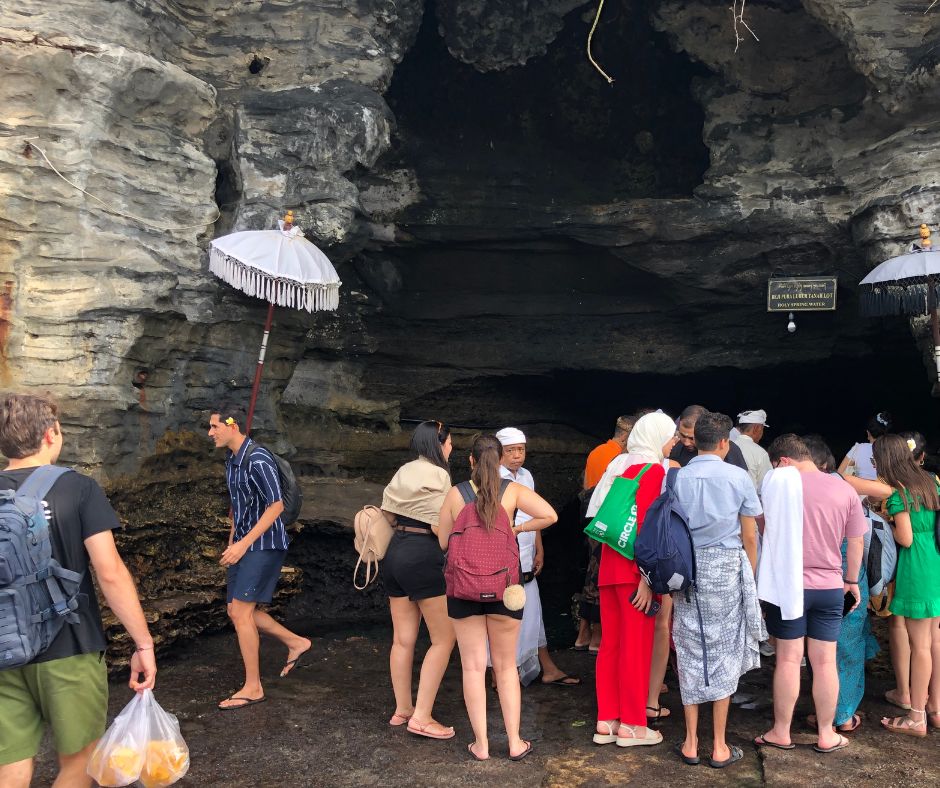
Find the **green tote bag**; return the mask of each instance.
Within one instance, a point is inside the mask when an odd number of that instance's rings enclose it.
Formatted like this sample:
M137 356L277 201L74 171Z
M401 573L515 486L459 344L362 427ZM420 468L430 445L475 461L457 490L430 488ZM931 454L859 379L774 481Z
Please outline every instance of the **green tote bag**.
M594 519L585 527L584 532L590 537L608 546L630 560L634 560L634 547L637 531L637 516L636 497L640 480L652 464L646 464L638 475L632 479L619 476L615 478Z

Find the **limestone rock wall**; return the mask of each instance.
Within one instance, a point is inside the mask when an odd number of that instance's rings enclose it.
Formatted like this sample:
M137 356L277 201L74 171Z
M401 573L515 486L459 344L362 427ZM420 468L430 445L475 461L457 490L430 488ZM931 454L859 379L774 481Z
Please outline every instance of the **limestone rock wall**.
M122 507L146 511L123 537L155 603L165 607L168 638L179 610L193 609L179 633L199 631L216 532L200 505L218 493L219 458L164 450L160 438L186 430L200 441L207 410L220 399L247 401L266 306L208 275L205 250L211 238L232 230L268 227L288 207L336 263L344 283L338 313L312 316L278 310L267 361L256 427L305 474L328 485L317 493L325 503L306 512L307 591L325 565L313 532L338 545L350 500L337 504L336 490L362 504L386 478L405 454L412 421L446 417L463 441L477 428L519 423L538 444L536 474L560 506L577 486L584 451L607 430L608 415L646 404L644 384L681 407L685 376L750 369L774 397L772 366L848 369L904 337L903 325L859 321L852 303L854 285L875 262L903 249L921 221L935 222L939 10L924 15L927 2L871 3L853 0L750 0L746 14L760 41L745 37L736 51L726 0L607 3L594 39L594 53L617 80L610 86L587 62L583 48L596 5L572 0L127 0L20 1L0 11L0 386L49 391L63 401L67 460L109 480ZM795 339L765 313L763 288L773 274L839 273L843 305L835 315L807 317ZM165 502L154 497L155 457L177 464L170 495L190 491L184 522L165 530L176 545L201 528L186 559L160 555L153 536L168 523ZM55 175L40 149L70 182Z

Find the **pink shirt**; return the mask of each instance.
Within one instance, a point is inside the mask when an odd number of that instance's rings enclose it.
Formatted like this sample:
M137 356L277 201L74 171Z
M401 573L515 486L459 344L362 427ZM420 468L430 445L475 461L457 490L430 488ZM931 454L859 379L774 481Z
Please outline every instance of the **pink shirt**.
M863 537L868 527L857 493L842 478L821 472L800 473L803 489L803 571L804 589L830 589L841 588L843 584L841 546L844 538Z

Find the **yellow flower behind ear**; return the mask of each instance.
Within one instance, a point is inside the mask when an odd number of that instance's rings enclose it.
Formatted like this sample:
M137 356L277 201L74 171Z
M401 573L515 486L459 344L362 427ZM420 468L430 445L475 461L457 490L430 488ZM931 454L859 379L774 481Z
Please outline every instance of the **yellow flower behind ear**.
M914 440L912 439L907 439L906 443L909 448L909 449L912 453L916 448L916 444Z
M232 426L235 424L235 420L231 417L228 417L225 421L225 422L228 426Z

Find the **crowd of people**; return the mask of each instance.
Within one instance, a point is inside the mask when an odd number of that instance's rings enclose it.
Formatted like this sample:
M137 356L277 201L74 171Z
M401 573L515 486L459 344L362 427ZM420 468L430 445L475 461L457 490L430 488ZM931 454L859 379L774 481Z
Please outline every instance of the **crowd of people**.
M866 441L854 445L840 465L819 435L783 434L761 447L768 414L756 409L731 418L693 404L674 418L661 411L643 411L617 419L613 437L587 455L582 494L584 522L596 516L619 479L631 480L635 491L631 516L640 534L652 506L667 496L687 522L696 571L691 588L657 596L635 558L587 538L587 571L579 601L580 628L573 648L596 653L597 722L592 741L624 747L657 745L664 739L653 723L671 713L659 700L672 653L683 707L686 737L675 745L676 756L688 765L700 764L699 708L712 704L713 736L706 763L724 769L744 754L725 737L741 677L773 654L773 724L754 744L792 750L791 730L803 663L811 673L817 753L843 750L862 721L857 711L865 690L865 663L876 651L868 612L890 616L889 639L896 684L884 698L905 713L880 720L885 732L923 738L940 723L940 479L925 470L925 441L919 433L894 433L891 415L879 412L867 426ZM544 561L541 532L559 519L525 466L527 439L515 426L473 438L466 482L451 483L452 436L445 423L419 423L410 441L413 458L399 469L384 490L382 506L394 529L380 568L394 629L388 665L395 706L388 724L431 739L451 739L455 729L433 718L435 700L456 643L462 670L464 699L474 738L466 747L470 758L490 758L486 708L487 670L498 693L511 761L533 752L521 729L521 687L534 682L566 688L582 683L557 665L548 650L538 584ZM153 643L130 575L117 552L111 532L120 525L100 487L87 475L63 472L40 491L55 564L78 574L83 586L50 643L27 664L0 665L0 785L28 787L44 724L52 728L65 785L88 785L85 764L107 721L106 640L88 570L93 568L107 603L133 639L130 688L152 689L156 674ZM270 635L288 650L281 676L288 675L311 649L311 641L285 628L261 607L271 601L288 546L277 458L242 432L244 413L237 407L221 406L210 417L209 436L225 453L233 525L220 563L227 568L227 604L246 672L243 686L217 705L229 712L266 701L259 670L260 633ZM32 473L56 464L63 442L56 405L43 397L7 394L0 402L0 449L10 462L0 476L0 490L33 490ZM889 534L898 558L889 578L869 579L877 528ZM414 690L413 663L422 619L431 637Z

